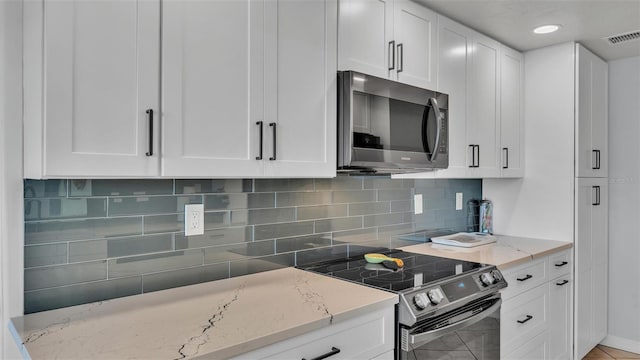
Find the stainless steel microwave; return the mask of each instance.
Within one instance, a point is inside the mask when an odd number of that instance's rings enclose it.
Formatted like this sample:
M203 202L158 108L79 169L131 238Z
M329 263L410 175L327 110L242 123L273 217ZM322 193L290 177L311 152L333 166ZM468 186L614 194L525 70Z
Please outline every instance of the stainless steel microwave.
M338 171L357 173L380 173L385 174L424 171L448 167L449 160L448 137L448 95L352 71L339 71L338 76Z

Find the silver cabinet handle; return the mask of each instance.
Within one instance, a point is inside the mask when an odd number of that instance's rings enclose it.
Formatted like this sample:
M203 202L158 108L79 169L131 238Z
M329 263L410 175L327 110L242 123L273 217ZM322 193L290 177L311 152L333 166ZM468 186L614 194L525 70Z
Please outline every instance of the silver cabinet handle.
M148 114L148 122L149 120L148 128L149 131L148 136L148 151L145 155L149 157L154 155L153 154L153 142L154 144L153 137L154 132L153 129L153 109L147 109L145 114Z
M391 61L391 63L389 67L388 68L389 71L393 70L395 67L395 41L393 40L389 42L389 54L388 54Z
M274 122L268 124L270 125L268 126L273 127L273 156L268 159L272 161L275 160L276 160L276 146L277 148L276 128L277 124Z

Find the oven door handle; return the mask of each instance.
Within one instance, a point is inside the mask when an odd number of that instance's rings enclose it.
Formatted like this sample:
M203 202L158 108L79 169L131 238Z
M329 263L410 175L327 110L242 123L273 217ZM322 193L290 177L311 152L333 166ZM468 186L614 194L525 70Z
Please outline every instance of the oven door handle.
M503 299L498 299L492 306L481 312L468 318L441 328L436 329L417 334L409 334L409 342L411 345L424 343L435 339L446 333L458 330L476 323L482 320L500 308Z

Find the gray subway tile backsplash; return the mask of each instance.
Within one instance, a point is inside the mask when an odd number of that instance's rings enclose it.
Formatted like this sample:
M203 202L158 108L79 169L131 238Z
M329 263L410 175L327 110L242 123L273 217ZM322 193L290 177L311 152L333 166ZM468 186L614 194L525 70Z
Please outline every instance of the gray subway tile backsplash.
M464 192L464 200L481 197L481 180L419 180L341 176L333 179L157 179L25 180L25 312L29 313L198 283L344 256L376 247L400 246L412 243L396 236L418 230L461 231L466 227L466 212L454 210L456 192ZM184 236L184 204L201 203L205 205L205 235ZM423 195L424 214L413 215L413 193Z
M24 313L30 313L95 302L142 293L142 276L117 279L78 284L33 291L25 291L24 298Z
M203 265L203 253L202 249L189 250L161 253L112 259L108 260L108 272L109 278L129 277L129 276L146 274L168 270L185 268Z
M29 246L25 246L24 251L24 264L25 268L62 264L66 264L68 259L67 250L67 243L54 243L50 244Z
M78 219L60 221L34 221L25 223L25 244L27 245L66 241L96 239L143 234L142 217L125 217L121 218Z
M306 220L317 219L332 218L343 217L347 215L348 204L337 204L335 205L324 205L303 207L299 207L297 211L297 220Z
M74 264L31 268L25 270L25 291L34 290L93 281L107 279L107 264L105 260Z
M109 198L109 216L137 215L177 213L184 212L184 205L189 204L197 204L202 203L202 195L192 195L190 196L146 196L124 197L117 197Z
M90 180L80 179L69 180L69 196L73 197L108 196L132 196L155 195L166 195L173 194L173 181L169 179L129 179L125 180L103 179Z

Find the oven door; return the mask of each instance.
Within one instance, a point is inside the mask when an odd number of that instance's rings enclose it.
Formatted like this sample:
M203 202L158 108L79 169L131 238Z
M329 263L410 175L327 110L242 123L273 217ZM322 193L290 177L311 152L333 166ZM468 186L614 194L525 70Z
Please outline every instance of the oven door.
M412 327L400 326L399 359L461 359L496 360L500 359L500 312L501 300L500 293L480 299L438 316L421 321Z

